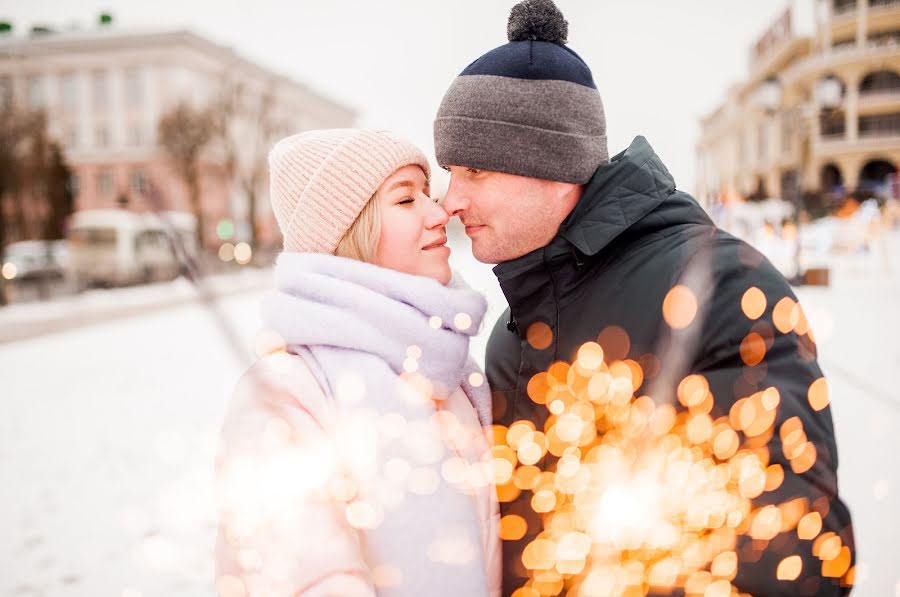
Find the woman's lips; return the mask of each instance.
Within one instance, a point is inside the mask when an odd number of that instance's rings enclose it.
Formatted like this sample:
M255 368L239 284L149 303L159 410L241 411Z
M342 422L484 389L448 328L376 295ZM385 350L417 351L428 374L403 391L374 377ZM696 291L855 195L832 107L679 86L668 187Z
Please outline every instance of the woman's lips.
M421 250L431 250L446 249L450 250L446 247L447 239L446 235L431 244L426 246Z

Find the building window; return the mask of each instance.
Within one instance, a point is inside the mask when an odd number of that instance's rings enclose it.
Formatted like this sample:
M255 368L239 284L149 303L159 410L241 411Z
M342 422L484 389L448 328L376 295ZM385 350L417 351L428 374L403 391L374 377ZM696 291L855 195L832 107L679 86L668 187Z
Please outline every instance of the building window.
M820 135L823 137L842 137L845 132L845 114L841 111L823 111L820 115Z
M125 70L125 93L126 105L130 107L139 107L142 103L143 88L141 75L141 71L135 68Z
M825 193L837 196L842 196L844 192L843 185L843 179L842 174L838 166L832 162L824 166L820 171L820 188Z
M840 14L855 10L857 4L857 0L833 0L833 10L834 14Z
M106 197L113 195L113 180L112 173L108 171L103 171L98 174L97 182L97 186L99 194Z
M129 128L128 139L129 145L136 147L140 147L142 142L141 131L140 126L134 125Z
M0 110L6 110L12 106L13 93L12 80L10 76L0 77Z
M861 95L877 93L894 92L900 90L900 75L893 71L889 70L882 70L870 73L861 81L859 89Z
M861 116L859 119L859 133L861 137L880 137L900 135L900 113L878 114L877 115Z
M796 199L799 192L799 188L798 184L799 180L798 174L796 170L790 170L783 172L780 178L780 193L783 198L789 201L792 201Z
M138 195L143 195L146 189L146 180L144 172L142 169L134 169L131 174L131 189L133 194Z
M80 177L74 173L70 175L68 182L68 189L71 194L72 198L77 198L80 192Z
M27 100L29 108L36 109L42 109L45 105L45 78L40 75L35 75L28 78L27 85Z
M74 73L65 73L61 79L61 103L62 111L68 113L72 113L76 111L77 105L77 80Z
M109 147L110 142L108 129L104 126L99 126L96 130L95 143L96 147L101 148L105 148Z
M97 70L92 73L92 92L93 104L95 108L105 108L108 104L108 79L106 71Z
M72 127L66 131L64 140L64 144L67 149L73 149L77 148L78 142L78 136L76 128Z

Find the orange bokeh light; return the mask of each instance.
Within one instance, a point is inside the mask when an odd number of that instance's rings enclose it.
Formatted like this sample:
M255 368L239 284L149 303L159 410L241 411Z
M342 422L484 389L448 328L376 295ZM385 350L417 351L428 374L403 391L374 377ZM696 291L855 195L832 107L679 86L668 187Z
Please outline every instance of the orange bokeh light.
M749 319L755 320L762 316L765 311L767 304L766 298L763 292L758 287L751 287L742 295L741 306L742 310Z
M797 302L789 297L783 297L775 306L773 312L773 321L776 328L782 333L788 333L794 329L800 321L800 310Z
M830 392L828 383L826 378L822 377L814 381L810 386L808 392L808 400L812 408L817 411L821 411L829 405L830 401Z
M536 350L542 350L546 349L552 344L553 338L553 332L549 325L540 321L530 324L526 333L526 338L529 344Z
M792 555L782 560L777 567L776 576L778 580L793 581L798 578L802 570L802 559L797 555Z
M752 332L745 337L740 346L740 354L744 363L749 366L754 366L758 364L764 359L766 352L766 344L762 337L756 333Z
M683 285L676 285L667 294L663 303L663 317L667 324L675 329L683 329L690 325L693 321L697 313L698 305L695 294L687 287Z

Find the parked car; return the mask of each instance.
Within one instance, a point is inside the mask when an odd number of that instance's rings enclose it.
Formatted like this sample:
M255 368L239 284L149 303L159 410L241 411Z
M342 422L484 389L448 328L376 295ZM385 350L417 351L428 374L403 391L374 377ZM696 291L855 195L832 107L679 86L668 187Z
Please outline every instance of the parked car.
M72 217L69 229L70 252L69 269L79 289L98 284L112 286L175 279L181 273L181 262L176 251L176 244L181 244L189 253L195 249L193 244L185 245L186 239L193 239L197 221L190 213L166 212L162 214L141 214L119 209L99 209L76 212Z
M18 282L27 282L41 279L62 278L66 275L69 254L68 249L68 243L64 240L49 241L39 240L31 240L11 243L5 247L4 253L3 274L7 279Z

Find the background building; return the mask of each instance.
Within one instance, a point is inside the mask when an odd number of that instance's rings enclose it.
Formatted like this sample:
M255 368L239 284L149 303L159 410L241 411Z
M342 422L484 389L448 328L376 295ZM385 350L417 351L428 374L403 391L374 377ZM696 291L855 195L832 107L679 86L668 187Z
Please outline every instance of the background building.
M283 135L314 128L352 126L357 118L354 111L302 85L251 62L225 47L186 31L134 32L103 25L89 31L0 33L0 109L44 110L48 118L48 135L61 143L71 170L76 210L120 206L139 211L157 207L147 196L149 188L156 189L163 208L191 211L187 187L158 139L159 120L180 103L207 114L220 126L220 133L202 148L198 164L205 237L209 246L217 245L217 224L227 219L237 238L250 238L249 205L251 195L257 204L256 230L258 243L272 246L280 240L268 203L266 155L273 141ZM26 230L7 236L8 242L32 235Z
M749 78L729 89L725 102L701 121L701 135L697 147L697 196L706 205L731 199L781 197L791 200L803 193L808 200L829 208L849 194L887 196L896 193L892 183L900 158L900 0L821 0L817 1L793 1L750 50Z

